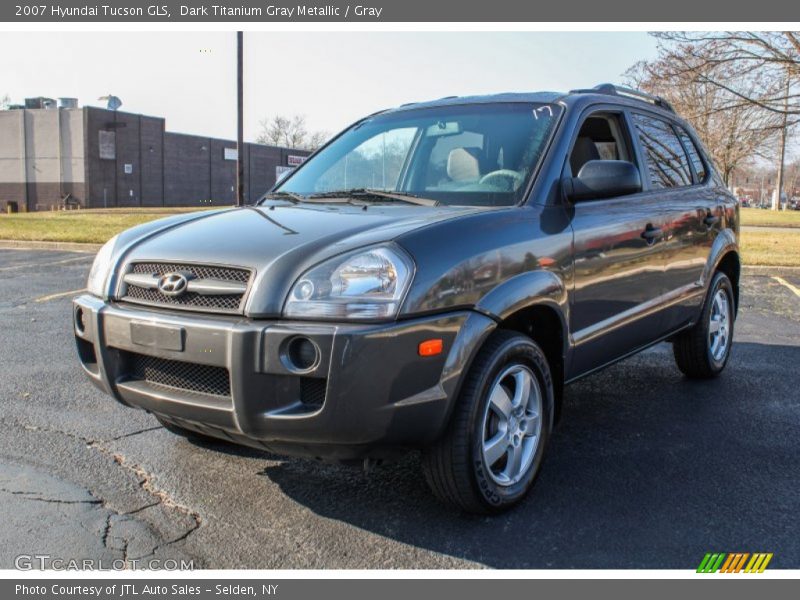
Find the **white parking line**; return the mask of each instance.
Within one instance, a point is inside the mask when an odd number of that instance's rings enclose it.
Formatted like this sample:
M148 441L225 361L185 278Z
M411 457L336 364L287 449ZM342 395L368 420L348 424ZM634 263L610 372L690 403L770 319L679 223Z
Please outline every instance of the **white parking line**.
M35 299L34 302L39 303L67 296L74 295L78 294L85 291L85 288L81 288L81 289L63 292L48 295L40 297Z
M791 291L797 296L800 297L800 289L779 276L772 276L772 280L773 279L782 285L786 287Z
M63 264L80 261L86 261L93 260L94 256L83 256L81 257L76 257L44 263L29 263L4 267L0 267L0 271L6 271L30 268L53 266Z

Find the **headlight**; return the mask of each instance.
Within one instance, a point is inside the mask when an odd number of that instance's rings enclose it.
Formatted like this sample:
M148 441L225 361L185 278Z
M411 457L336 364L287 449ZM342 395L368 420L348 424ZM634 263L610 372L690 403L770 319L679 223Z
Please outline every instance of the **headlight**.
M393 246L384 245L356 251L331 259L312 268L297 280L290 292L284 307L284 316L289 317L352 320L369 320L395 317L410 282L413 272L413 262L403 251Z
M90 270L87 282L87 291L92 294L104 298L107 294L106 283L112 267L111 260L114 247L118 238L117 234L105 243L97 254Z

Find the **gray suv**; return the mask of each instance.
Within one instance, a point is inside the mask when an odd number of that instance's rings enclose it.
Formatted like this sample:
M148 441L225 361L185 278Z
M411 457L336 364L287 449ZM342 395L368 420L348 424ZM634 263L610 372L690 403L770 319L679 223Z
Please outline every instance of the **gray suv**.
M729 357L738 302L738 207L690 127L661 99L607 84L568 93L532 93L444 99L407 105L371 115L343 131L252 206L183 214L135 227L110 240L98 254L89 276L88 293L74 300L74 328L80 362L91 381L124 405L148 410L169 430L188 437L211 437L291 455L370 465L414 448L422 451L425 477L438 498L469 512L496 512L517 503L534 483L559 414L565 385L663 340L671 342L678 368L690 379L720 375Z

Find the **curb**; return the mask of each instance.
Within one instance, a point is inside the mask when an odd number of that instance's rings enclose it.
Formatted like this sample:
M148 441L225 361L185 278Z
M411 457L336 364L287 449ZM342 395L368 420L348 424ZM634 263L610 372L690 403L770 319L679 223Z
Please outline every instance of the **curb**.
M102 244L67 242L31 241L23 240L4 240L0 239L0 249L21 249L42 250L65 251L95 253L102 247Z
M742 265L742 272L753 274L762 274L767 271L771 273L783 272L794 273L800 272L800 266L791 266L769 265Z
M746 230L775 229L784 231L789 230L794 231L800 233L800 226L794 225L778 225L774 224L766 225L759 224L755 225L743 225L739 225L742 230Z

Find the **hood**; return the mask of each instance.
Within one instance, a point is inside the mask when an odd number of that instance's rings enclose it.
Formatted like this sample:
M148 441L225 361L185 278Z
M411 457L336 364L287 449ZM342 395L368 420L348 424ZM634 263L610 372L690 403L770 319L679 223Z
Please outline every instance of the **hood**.
M487 209L472 207L427 207L408 205L368 205L366 209L362 206L325 204L308 204L292 205L279 202L257 207L248 207L203 213L193 213L192 217L163 223L164 227L153 226L147 234L132 242L125 253L124 264L143 261L184 262L245 267L255 271L255 278L246 307L246 314L259 317L278 316L290 287L302 273L315 264L358 247L389 241L412 230L444 220L451 219Z

